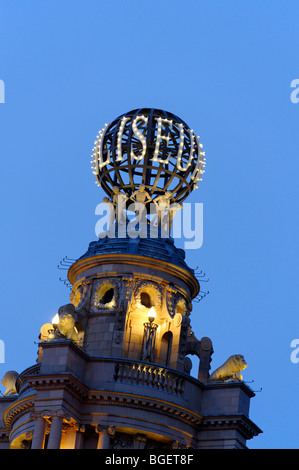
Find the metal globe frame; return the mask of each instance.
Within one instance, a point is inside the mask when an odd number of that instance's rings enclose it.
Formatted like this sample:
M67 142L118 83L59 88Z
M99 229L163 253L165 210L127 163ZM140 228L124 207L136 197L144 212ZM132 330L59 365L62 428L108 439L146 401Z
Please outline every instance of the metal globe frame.
M118 186L129 198L142 183L152 199L167 192L171 193L170 201L181 203L196 187L201 178L205 164L204 153L198 138L184 121L174 114L162 110L150 108L141 108L125 113L117 118L100 132L96 141L92 156L93 170L97 182L109 196L113 197L113 187ZM139 115L140 117L135 133L132 124ZM163 122L163 137L159 131L159 119L161 127ZM157 140L159 144L159 154L157 154ZM99 156L102 158L99 166Z

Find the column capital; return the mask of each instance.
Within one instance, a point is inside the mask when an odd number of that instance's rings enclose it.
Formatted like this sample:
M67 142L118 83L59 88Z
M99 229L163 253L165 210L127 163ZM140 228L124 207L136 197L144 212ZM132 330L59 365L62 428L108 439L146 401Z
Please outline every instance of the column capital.
M63 419L67 421L71 421L71 416L65 410L61 409L52 409L54 410L48 409L50 410L44 409L46 410L37 410L31 411L30 416L30 420L35 420L39 418L43 418L47 420L47 421L51 421L54 417L58 417Z
M115 428L115 426L111 425L106 425L98 424L96 427L96 432L99 433L105 432L110 436L114 436L116 431Z
M51 412L47 410L33 410L35 411L31 411L30 415L30 419L32 420L36 420L40 418L47 420L50 418L51 414Z

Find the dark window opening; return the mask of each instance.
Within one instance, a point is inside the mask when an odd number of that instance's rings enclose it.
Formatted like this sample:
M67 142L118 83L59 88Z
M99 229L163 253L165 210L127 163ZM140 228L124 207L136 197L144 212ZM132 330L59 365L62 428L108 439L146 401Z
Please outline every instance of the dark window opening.
M146 307L149 308L153 307L152 306L150 297L148 293L144 292L142 292L141 295L141 304Z
M114 294L114 290L115 289L111 288L107 290L103 296L100 301L100 305L101 304L105 305L112 301Z
M172 344L172 340L173 336L171 332L169 331L163 334L161 341L160 358L160 363L166 366L170 365L171 352Z

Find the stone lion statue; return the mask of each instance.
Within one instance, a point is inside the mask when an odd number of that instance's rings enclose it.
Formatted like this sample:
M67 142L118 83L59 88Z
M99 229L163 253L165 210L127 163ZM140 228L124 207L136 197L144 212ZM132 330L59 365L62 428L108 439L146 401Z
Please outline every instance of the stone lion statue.
M234 381L242 381L243 379L241 372L243 370L248 366L246 362L243 355L231 355L226 361L223 365L218 368L212 373L208 379L208 382L221 381L226 381L231 379Z
M4 393L4 396L13 395L17 393L16 386L16 380L19 375L18 372L11 370L13 371L7 371L3 377L1 381L2 385L7 388L6 389Z
M75 326L75 321L73 317L70 313L63 313L59 318L58 329L60 333L68 339L72 340L77 343L79 343L79 338L77 330Z

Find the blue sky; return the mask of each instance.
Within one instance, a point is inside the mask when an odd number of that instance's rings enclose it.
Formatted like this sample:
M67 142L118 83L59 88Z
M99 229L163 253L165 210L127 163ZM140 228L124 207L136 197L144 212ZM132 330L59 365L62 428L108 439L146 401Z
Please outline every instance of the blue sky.
M121 114L139 107L157 107L178 115L199 135L206 151L207 165L203 181L187 201L204 203L204 244L199 250L186 252L186 261L193 267L199 266L209 277L209 295L193 308L191 319L196 337L209 336L214 344L212 371L232 354L243 353L248 363L244 378L254 390L261 390L251 402L250 417L264 432L247 444L251 448L298 448L298 405L299 365L291 362L291 341L299 336L298 309L298 188L299 168L298 143L299 105L291 102L291 81L299 77L298 26L299 4L289 0L197 1L73 0L0 1L0 78L5 84L5 103L0 103L1 227L1 319L0 338L5 342L5 364L0 364L0 375L11 369L20 371L35 363L39 330L42 324L51 321L59 306L69 302L69 291L58 278L66 274L56 268L62 257L78 258L86 251L89 243L95 239L95 208L105 194L95 185L90 166L90 155L98 130Z

